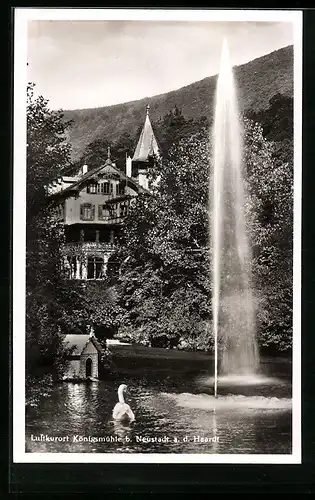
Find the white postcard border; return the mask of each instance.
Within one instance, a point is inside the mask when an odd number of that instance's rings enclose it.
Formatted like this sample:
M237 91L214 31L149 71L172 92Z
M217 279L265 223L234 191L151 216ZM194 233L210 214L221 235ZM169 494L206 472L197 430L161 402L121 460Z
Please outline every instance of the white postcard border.
M14 15L14 110L13 197L13 463L170 463L293 464L301 463L301 234L302 158L302 11L286 10L210 10L110 9L73 9L61 8L51 9L29 8L15 8ZM108 453L25 453L25 274L26 252L26 94L27 72L27 23L31 20L91 20L182 21L267 21L292 22L294 29L294 236L293 252L294 256L293 287L294 301L293 305L292 418L292 454L285 455L277 454L264 455L234 454L130 454Z

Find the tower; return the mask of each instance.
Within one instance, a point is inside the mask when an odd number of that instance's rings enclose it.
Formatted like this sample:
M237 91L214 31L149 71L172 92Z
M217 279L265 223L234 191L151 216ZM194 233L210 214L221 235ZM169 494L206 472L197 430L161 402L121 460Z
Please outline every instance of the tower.
M132 160L133 168L138 179L139 185L148 190L148 179L147 172L149 164L150 158L153 158L153 156L159 156L159 149L158 145L152 126L149 115L149 111L150 107L147 104L146 111L146 116L143 128L140 135Z

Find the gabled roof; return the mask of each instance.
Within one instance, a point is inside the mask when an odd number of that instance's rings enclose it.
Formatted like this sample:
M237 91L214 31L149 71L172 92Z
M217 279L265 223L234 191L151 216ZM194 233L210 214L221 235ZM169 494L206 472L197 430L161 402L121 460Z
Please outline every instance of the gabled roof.
M98 167L97 167L83 175L82 177L72 184L65 189L56 193L55 195L68 195L74 191L80 191L85 185L88 181L93 179L93 177L99 174L103 171L105 172L109 170L116 174L121 180L125 180L129 186L134 188L136 192L144 193L148 193L148 191L140 185L132 178L127 176L113 164L110 159L107 159L105 163Z
M67 334L69 335L65 335L64 342L66 345L66 347L74 347L74 349L71 354L72 355L81 355L81 354L88 343L90 341L92 342L96 349L100 352L102 352L102 348L96 338L87 334Z
M146 116L144 125L138 141L132 161L139 161L146 162L150 156L159 155L159 149L157 141L150 121L149 114L149 106L147 106Z

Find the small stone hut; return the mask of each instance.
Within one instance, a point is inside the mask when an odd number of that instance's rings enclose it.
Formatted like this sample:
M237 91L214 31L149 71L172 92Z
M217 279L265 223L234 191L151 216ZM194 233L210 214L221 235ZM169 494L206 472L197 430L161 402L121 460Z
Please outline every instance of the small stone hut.
M93 335L81 334L69 334L65 336L64 342L68 348L73 348L69 358L68 365L66 368L63 379L83 380L97 379L99 371L99 362L103 351L101 345Z

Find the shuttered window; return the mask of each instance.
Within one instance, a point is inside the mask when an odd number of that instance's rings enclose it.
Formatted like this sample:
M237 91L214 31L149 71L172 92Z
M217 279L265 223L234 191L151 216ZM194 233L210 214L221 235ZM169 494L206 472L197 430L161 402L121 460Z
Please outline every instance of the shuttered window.
M107 181L103 182L100 182L97 187L97 191L98 193L107 194L113 194L113 185L111 182Z
M91 204L85 203L80 205L80 216L81 220L94 220L95 216L95 206Z
M108 206L106 205L99 205L98 210L98 218L101 220L109 220L110 216L110 210Z
M87 193L94 194L98 193L97 192L98 185L95 183L88 185L87 188Z

